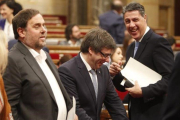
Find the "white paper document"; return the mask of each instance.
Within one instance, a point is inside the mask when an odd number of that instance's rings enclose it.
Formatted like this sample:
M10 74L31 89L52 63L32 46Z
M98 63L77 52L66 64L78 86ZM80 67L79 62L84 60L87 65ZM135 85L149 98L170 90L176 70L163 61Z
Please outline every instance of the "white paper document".
M140 86L141 87L145 87L149 85L149 84L153 84L160 80L161 80L162 76L156 72L144 65L138 61L131 57L127 63L124 69L122 70L121 71L122 75L128 80L134 84L135 81L139 81L138 82ZM123 80L121 84L124 84L125 80L124 82Z
M67 120L74 120L76 107L76 101L74 97L73 98L73 106L69 111L68 113Z

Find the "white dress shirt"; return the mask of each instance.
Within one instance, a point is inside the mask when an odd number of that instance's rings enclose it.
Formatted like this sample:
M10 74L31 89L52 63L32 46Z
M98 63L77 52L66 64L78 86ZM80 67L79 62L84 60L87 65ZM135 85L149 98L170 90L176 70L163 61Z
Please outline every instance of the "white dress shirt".
M5 22L4 31L7 36L8 41L14 39L15 39L14 36L14 34L12 24L11 24L6 20Z
M90 66L83 57L81 52L80 55L80 56L88 71L92 81L93 79L92 80L92 75L90 71L91 70L93 69L90 67ZM98 86L97 75L96 73L96 75L96 80ZM96 71L96 70L95 69L95 71Z
M46 53L41 49L40 52L40 54L33 49L28 47L28 46L25 45L36 60L40 67L47 79L49 83L53 93L56 100L56 101L58 108L58 116L57 120L66 120L67 112L66 104L61 90L57 81L54 75L51 70L47 64L45 60L47 59Z

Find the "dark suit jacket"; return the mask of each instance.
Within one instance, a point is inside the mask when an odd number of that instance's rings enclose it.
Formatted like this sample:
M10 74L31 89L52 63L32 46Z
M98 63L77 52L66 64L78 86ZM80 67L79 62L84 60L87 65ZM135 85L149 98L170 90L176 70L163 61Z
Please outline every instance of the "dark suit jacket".
M164 105L163 103L163 107L166 107L163 110L163 119L161 120L180 120L180 101L179 103L180 99L180 53L178 53L176 57L175 63L171 74L170 79L169 86L166 99Z
M100 27L107 31L114 39L117 44L122 44L124 39L125 24L124 23L123 17L117 14L113 11L109 11L99 16Z
M0 29L4 30L5 23L6 19L1 19L0 22Z
M116 92L112 82L110 78L109 72L106 66L103 65L100 69L97 70L98 86L98 97L96 102L96 100L94 88L88 71L82 60L79 55L69 61L65 63L58 69L60 77L66 89L70 96L74 96L76 99L76 114L78 115L79 119L80 120L100 120L100 115L103 102L104 102L113 120L127 120L127 118L125 110L121 100L119 98Z
M57 104L54 95L47 79L35 59L26 47L20 42L19 42L10 50L8 58L8 65L6 69L5 73L3 77L6 91L7 93L8 99L12 109L12 113L14 118L14 120L57 120L58 110ZM72 106L71 100L62 84L58 74L57 70L50 57L46 52L47 57L46 61L48 65L55 77L64 96L67 107L68 111Z
M150 84L150 85L146 87L142 87L143 98L134 98L130 97L131 104L130 113L130 119L133 120L159 120L160 118L160 114L162 105L167 89L169 78L170 73L174 62L173 57L173 53L167 40L160 36L156 34L151 30L149 30L144 36L141 42L140 41L139 47L136 54L134 58L140 62L158 73L162 75L162 79L158 81L158 82L154 84ZM117 74L113 81L114 84L118 90L123 91L124 89L119 83L121 82L123 78L121 74L118 75ZM129 46L126 56L126 61L128 61L130 57L133 57L134 52L135 42Z

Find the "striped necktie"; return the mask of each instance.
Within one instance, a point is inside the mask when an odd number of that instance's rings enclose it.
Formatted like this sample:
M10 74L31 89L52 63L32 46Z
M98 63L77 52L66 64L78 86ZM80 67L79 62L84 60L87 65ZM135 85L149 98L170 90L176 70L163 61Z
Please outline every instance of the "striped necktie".
M139 44L139 42L135 42L134 54L134 58L135 57Z

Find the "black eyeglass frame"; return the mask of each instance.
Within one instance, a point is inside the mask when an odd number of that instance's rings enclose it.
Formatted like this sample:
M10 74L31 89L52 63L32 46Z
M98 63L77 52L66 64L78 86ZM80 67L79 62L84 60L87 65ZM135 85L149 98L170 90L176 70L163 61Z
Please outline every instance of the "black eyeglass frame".
M110 55L112 54L105 54L100 51L98 52L105 58L112 56Z

